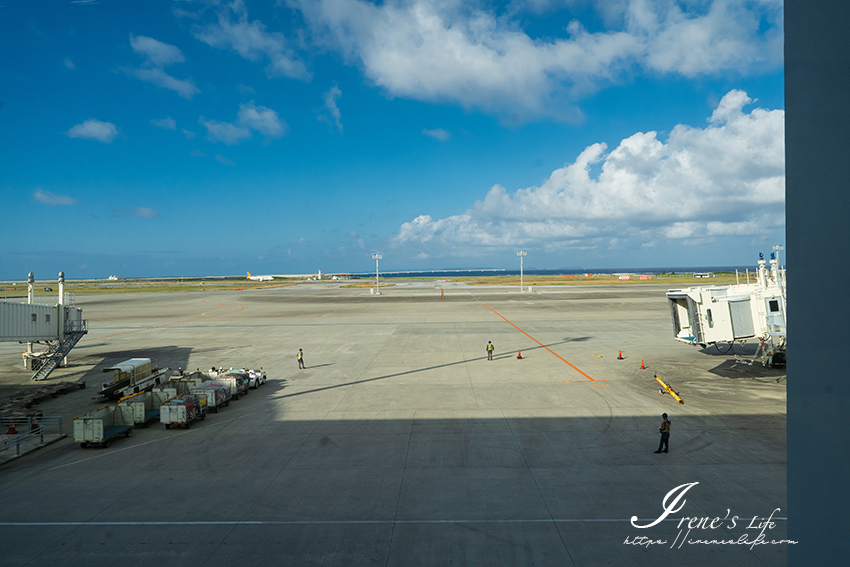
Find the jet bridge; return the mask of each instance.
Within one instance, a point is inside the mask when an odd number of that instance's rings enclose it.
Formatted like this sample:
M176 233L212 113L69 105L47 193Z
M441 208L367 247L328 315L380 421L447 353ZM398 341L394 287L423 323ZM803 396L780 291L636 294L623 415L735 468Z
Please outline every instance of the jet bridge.
M70 305L64 291L64 272L59 272L59 283L58 300L55 305L34 303L34 276L31 271L28 276L28 288L27 303L22 303L3 301L0 305L0 341L14 341L28 344L23 356L25 369L36 371L31 380L44 380L61 363L67 364L67 355L87 332L87 323L82 317L82 310ZM33 346L37 343L46 344L47 348L39 352L33 352Z
M673 324L674 338L683 343L704 347L715 345L719 349L722 344L744 343L751 340L760 342L757 355L765 365L784 366L786 359L786 305L784 272L779 270L778 261L772 253L769 270L761 254L755 283L738 284L722 286L702 286L667 291L667 296Z

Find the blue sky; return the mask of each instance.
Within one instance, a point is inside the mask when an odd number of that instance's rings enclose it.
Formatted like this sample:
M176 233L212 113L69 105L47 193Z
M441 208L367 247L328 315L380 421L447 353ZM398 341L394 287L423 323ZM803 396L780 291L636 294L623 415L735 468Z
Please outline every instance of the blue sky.
M507 2L318 0L244 1L0 1L0 188L2 195L0 278L53 278L62 269L70 277L272 274L369 271L372 253L381 252L385 270L492 267L516 269L516 249L527 249L526 267L544 269L719 265L749 265L773 244L784 243L784 105L780 0L531 0Z

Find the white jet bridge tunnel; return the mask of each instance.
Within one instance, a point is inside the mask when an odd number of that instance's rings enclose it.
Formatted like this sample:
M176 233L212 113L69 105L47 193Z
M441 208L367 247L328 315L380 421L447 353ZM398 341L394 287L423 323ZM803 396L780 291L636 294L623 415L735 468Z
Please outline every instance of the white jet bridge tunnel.
M67 355L87 332L86 321L82 319L82 310L70 305L64 293L64 272L59 272L58 301L55 305L34 303L34 276L31 271L28 276L28 294L26 303L3 301L0 305L0 341L8 342L13 341L27 343L27 350L23 354L24 367L35 372L31 380L44 380L61 363L67 364ZM39 352L33 352L34 343L46 344L47 348Z

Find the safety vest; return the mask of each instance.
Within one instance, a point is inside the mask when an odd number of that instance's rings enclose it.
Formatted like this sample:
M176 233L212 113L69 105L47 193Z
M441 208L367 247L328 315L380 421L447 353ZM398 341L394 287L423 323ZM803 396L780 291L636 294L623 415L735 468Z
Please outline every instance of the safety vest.
M487 350L490 351L494 350L494 345L492 343L488 343Z
M300 350L297 354L297 359L299 359L299 360L303 358L303 355L301 351Z
M668 420L663 420L661 428L661 433L669 433L670 431L670 421Z

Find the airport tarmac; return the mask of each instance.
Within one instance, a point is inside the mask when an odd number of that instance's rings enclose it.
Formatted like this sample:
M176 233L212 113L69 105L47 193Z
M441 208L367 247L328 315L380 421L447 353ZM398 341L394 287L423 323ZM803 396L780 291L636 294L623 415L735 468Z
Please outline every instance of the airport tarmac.
M73 417L99 406L90 399L107 376L99 370L131 357L149 357L170 368L264 367L269 383L188 430L146 427L104 449L81 449L70 437L0 467L0 554L4 566L323 565L357 566L512 565L593 566L606 565L785 566L786 534L785 372L734 363L733 356L675 342L663 285L545 287L521 294L517 289L426 281L394 282L377 297L365 289L318 282L266 290L78 295L90 332L69 355L69 367L56 370L49 381L85 379L89 387L39 404L45 415L62 415L69 433ZM20 344L0 342L0 398L33 386L21 365ZM662 411L671 415L670 454L655 454ZM655 373L681 393L684 405L658 392ZM692 482L668 498L669 517L653 526L640 529L662 515L666 494ZM689 531L680 518L709 518ZM294 355L303 347L307 368L299 371ZM486 360L487 340L495 345L494 361Z

